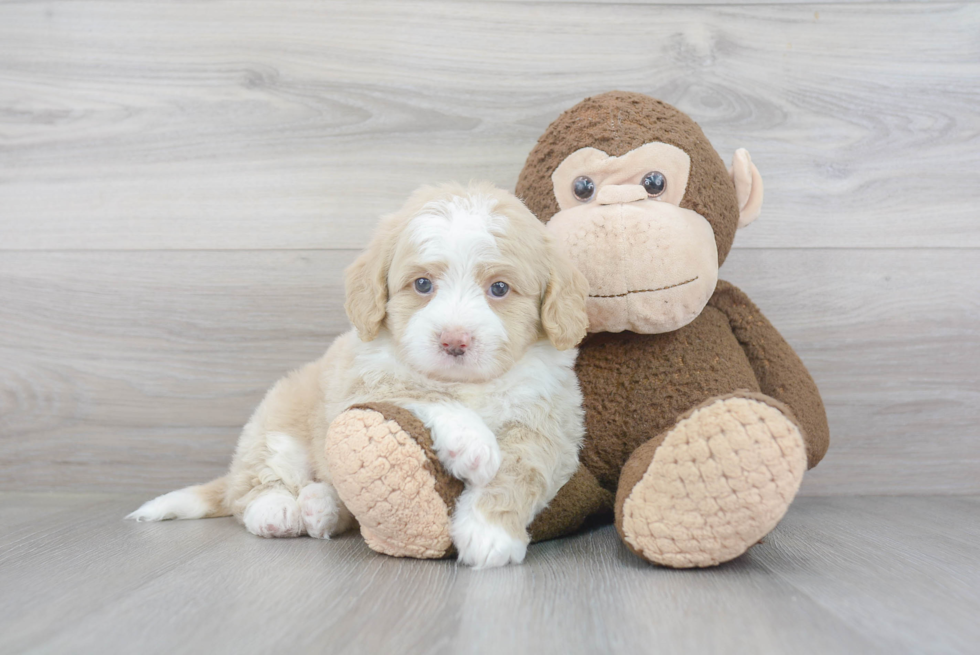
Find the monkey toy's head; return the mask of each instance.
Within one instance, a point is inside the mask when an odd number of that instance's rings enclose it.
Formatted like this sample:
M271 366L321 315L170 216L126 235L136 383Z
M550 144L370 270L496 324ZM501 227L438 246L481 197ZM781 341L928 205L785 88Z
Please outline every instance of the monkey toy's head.
M760 176L745 150L737 151L729 171L696 123L685 114L663 102L638 93L612 92L584 100L564 113L549 126L529 156L517 184L517 194L547 227L591 283L587 307L591 332L633 332L646 334L671 332L693 321L701 312L715 289L719 268L732 244L736 229L750 223L759 214L763 190Z

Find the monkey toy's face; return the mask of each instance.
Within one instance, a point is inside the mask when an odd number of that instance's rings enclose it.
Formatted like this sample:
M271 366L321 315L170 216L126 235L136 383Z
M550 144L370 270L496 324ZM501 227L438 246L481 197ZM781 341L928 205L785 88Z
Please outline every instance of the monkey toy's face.
M646 334L672 331L687 324L700 314L716 287L719 266L718 249L710 222L693 210L681 208L691 169L691 158L683 149L664 143L653 141L616 158L592 147L581 148L564 159L551 176L559 211L546 225L591 283L588 304L590 332L620 332L626 330Z
M738 149L728 169L692 118L661 101L636 93L615 91L583 100L553 121L531 151L517 183L517 193L546 226L591 284L587 307L591 333L631 331L642 334L671 333L697 318L715 291L719 267L730 250L737 229L750 223L759 214L763 191L761 179L746 150Z

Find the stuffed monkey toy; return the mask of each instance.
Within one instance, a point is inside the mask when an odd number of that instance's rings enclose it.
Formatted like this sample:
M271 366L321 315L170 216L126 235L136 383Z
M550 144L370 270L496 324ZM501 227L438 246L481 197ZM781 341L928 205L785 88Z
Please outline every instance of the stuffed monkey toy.
M628 549L649 562L678 568L713 566L739 556L775 527L795 497L805 471L820 462L830 441L825 412L817 387L798 356L743 292L717 277L737 231L758 217L762 200L762 179L745 150L737 150L729 170L693 120L668 104L637 93L612 92L584 100L555 119L532 149L517 184L517 194L546 226L589 281L589 335L581 344L576 368L584 397L587 433L578 472L529 527L525 540L549 539L573 532L584 524L612 520ZM338 493L358 521L370 548L389 555L434 558L453 554L449 524L462 484L447 474L436 457L425 427L407 411L388 404L352 407L331 425L326 454Z

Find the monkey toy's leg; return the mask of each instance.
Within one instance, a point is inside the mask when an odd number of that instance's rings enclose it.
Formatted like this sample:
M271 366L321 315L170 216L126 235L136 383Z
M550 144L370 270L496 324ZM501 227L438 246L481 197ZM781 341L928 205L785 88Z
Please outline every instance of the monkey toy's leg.
M441 558L452 554L452 543L449 530L451 517L456 500L463 490L463 483L450 476L443 468L433 448L431 439L422 422L407 410L393 405L377 403L352 407L336 418L329 428L325 445L325 455L332 477L338 481L337 491L360 525L362 535L370 548L378 552L398 557Z
M635 449L620 474L616 503L616 525L627 546L649 561L675 567L712 566L739 556L773 528L787 510L800 485L804 471L816 465L828 449L829 433L825 410L816 385L796 353L741 290L721 280L708 304L726 317L728 326L748 361L758 385L756 393L742 392L710 398L683 417L671 428Z
M631 551L651 562L677 568L712 566L738 557L776 526L795 496L807 466L806 447L798 425L786 405L760 393L740 392L710 399L677 422L675 426L636 449L621 472L615 506L617 530Z
M463 489L463 483L446 472L433 449L430 435L421 422L407 410L388 404L358 405L342 413L331 425L325 444L327 462L339 495L361 526L361 532L369 547L378 552L393 556L421 558L441 558L455 554L449 529L456 502ZM541 541L572 532L593 516L612 512L613 497L582 467L529 527L532 541Z

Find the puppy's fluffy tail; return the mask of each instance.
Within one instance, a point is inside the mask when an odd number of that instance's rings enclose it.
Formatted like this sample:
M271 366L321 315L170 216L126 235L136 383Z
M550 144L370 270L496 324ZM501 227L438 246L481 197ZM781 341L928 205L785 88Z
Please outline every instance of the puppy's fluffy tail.
M227 488L227 475L202 485L191 486L164 494L143 504L140 508L125 517L138 521L159 521L173 519L194 519L227 516L231 514L226 496Z

